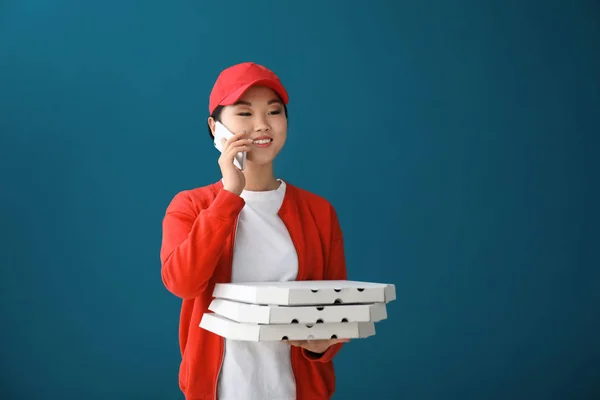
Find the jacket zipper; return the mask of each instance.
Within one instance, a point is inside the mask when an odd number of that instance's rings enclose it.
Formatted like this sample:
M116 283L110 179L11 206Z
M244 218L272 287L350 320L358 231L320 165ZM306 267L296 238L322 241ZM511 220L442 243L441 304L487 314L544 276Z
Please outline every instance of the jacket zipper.
M215 400L218 400L218 387L219 379L222 368L224 361L225 343L225 339L221 338L222 345L221 348L221 360L219 368L217 373L215 385ZM235 242L237 230L237 226L239 221L239 214L235 222L233 230L233 239L231 245L230 258L229 265L231 270L233 264L233 259ZM227 281L231 281L231 273L228 277Z

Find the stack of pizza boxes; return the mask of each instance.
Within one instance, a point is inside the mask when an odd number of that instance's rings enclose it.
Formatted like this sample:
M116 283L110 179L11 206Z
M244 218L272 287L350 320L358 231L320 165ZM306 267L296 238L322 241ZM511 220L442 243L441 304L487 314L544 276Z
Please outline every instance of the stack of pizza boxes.
M396 299L395 286L390 284L349 281L290 281L285 282L232 283L216 285L213 294L214 299L200 321L200 327L228 339L250 341L313 340L366 338L375 335L375 323L387 319L387 303Z

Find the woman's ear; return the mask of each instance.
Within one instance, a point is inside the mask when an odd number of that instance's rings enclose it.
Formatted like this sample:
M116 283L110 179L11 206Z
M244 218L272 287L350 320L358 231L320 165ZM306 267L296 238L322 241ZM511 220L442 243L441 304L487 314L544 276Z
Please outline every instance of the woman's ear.
M215 119L211 116L208 119L208 125L211 133L214 138L214 135L216 123Z

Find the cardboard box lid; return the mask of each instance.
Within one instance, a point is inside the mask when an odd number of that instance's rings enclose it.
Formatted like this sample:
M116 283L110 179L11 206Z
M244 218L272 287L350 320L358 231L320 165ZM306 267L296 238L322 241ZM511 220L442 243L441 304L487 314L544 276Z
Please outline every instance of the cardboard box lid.
M237 322L259 324L283 324L298 323L302 324L319 323L364 322L378 322L388 317L385 303L345 305L307 306L285 306L249 304L218 298L213 300L209 306L209 310L215 313Z
M348 339L353 339L364 338L375 335L375 328L374 323L370 322L326 323L318 324L293 324L271 325L249 324L236 322L219 315L212 313L205 313L203 316L199 326L202 328L225 338L234 340L251 341L310 340L324 340L333 338Z
M318 305L343 304L388 303L396 299L395 286L391 284L387 284L353 281L328 281L297 281L275 282L227 283L216 284L213 293L214 297L252 304L271 305Z

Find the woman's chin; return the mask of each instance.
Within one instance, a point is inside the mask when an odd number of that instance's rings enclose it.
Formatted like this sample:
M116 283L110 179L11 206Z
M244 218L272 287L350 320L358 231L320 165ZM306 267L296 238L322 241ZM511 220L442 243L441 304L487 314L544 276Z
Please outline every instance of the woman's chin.
M275 158L271 155L266 155L256 156L256 153L252 158L249 154L246 161L248 165L255 166L264 166L272 164Z

